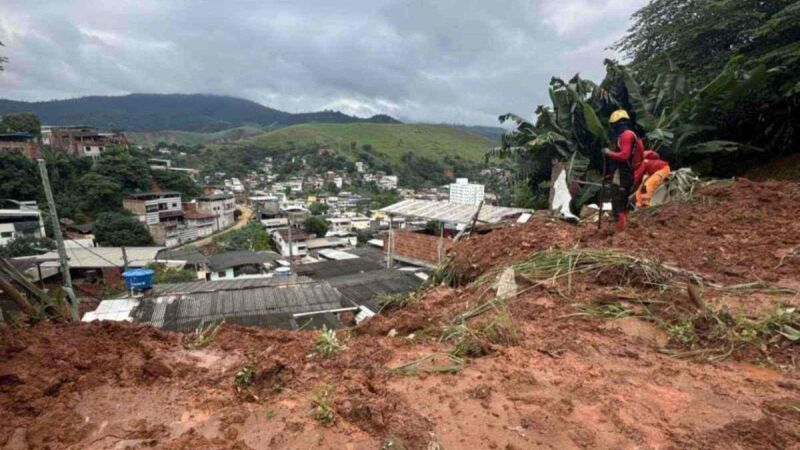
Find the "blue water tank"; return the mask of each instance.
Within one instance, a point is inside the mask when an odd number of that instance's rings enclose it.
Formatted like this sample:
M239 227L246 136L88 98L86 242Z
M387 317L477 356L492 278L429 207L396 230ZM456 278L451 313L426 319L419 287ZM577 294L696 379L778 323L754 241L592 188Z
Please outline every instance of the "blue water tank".
M134 269L123 272L122 276L125 280L126 288L129 290L137 290L142 291L150 289L152 287L153 281L154 271L150 269Z

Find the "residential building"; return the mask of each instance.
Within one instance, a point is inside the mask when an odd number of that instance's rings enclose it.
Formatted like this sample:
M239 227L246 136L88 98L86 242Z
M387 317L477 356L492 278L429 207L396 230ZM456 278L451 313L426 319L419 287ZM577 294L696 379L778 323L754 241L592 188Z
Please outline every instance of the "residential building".
M197 207L197 211L209 213L215 216L215 222L214 231L222 230L234 224L235 201L232 194L221 193L203 196L196 199Z
M301 223L307 219L310 215L310 211L304 207L300 205L292 204L286 204L281 208L281 212L283 216L287 217L292 223L297 224Z
M148 159L148 164L151 170L166 170L185 173L191 177L191 178L196 179L199 174L199 170L195 169L188 168L176 167L172 166L172 161L165 159Z
M378 182L378 186L380 189L389 190L397 189L398 185L398 177L395 175L383 175Z
M366 169L366 167L365 163L361 161L356 161L355 164L356 171L359 173L364 173Z
M288 227L289 223L288 218L282 217L277 217L279 218L263 219L261 221L262 224L268 232L271 232L278 229L283 229Z
M471 205L479 205L484 199L484 185L480 184L470 184L467 178L457 178L455 183L449 185L449 201L454 204Z
M198 211L196 208L196 204L187 204L186 206L192 205L192 207L184 209L184 218L185 222L188 227L196 229L196 235L198 239L214 233L214 229L216 221L216 216L210 213L202 211Z
M352 227L352 223L351 218L345 217L332 217L326 219L329 225L329 232L342 232L340 231L349 232Z
M0 152L9 152L18 151L31 160L38 158L39 152L39 148L37 140L33 134L20 132L14 133L4 133L0 134Z
M167 213L182 213L182 203L180 193L173 191L166 191L164 192L150 192L129 194L123 201L123 208L134 214L139 220L139 221L148 225L154 225L161 222L162 218L176 215Z
M27 202L20 202L9 200L3 201L3 209L0 209L0 246L5 245L12 240L23 237L41 238L45 236L44 225L41 215L35 201Z
M208 269L209 267L208 279L212 281L219 280L243 278L262 278L266 277L271 269L278 265L274 262L281 257L277 253L269 251L257 252L244 250L242 251L232 251L214 255L208 258Z
M210 220L206 217L201 216L192 211L192 224L187 223L179 192L148 192L144 193L129 194L127 198L123 199L123 207L134 214L140 222L146 225L155 243L169 247L178 245L198 239L200 231L210 235L209 229L206 225ZM203 223L201 227L197 227L197 223Z
M108 146L113 145L128 146L127 138L122 131L102 132L95 128L84 126L74 126L58 127L44 126L42 129L42 141L43 145L49 145L54 149L62 151L74 156L90 157L94 159L98 158Z
M447 249L452 245L450 237L456 232L471 225L477 212L479 223L487 225L529 220L532 210L484 205L479 210L477 205L456 204L448 202L432 201L411 199L399 202L381 209L379 213L395 218L401 217L420 222L436 221L445 224L444 236L421 229L415 232L412 226L406 229L393 225L391 232L384 237L384 248L388 253L391 241L392 256L394 260L425 267L433 268L442 261Z
M272 236L275 243L278 248L278 252L284 257L302 257L308 255L308 247L307 242L310 236L305 231L294 228L291 231L291 247L289 241L289 228L285 229L279 229L272 232Z

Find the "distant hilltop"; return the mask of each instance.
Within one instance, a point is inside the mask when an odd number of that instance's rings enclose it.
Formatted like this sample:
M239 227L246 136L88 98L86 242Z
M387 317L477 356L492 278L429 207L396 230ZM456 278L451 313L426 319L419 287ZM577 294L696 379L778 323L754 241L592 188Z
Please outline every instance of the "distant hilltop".
M325 111L294 114L270 108L249 100L227 96L196 94L132 94L121 96L91 96L72 99L37 102L26 102L0 99L0 115L18 112L31 112L39 116L43 124L60 125L77 124L106 129L123 129L133 131L177 130L203 132L213 132L246 125L277 127L315 122L330 123L401 123L390 116L381 114L366 118L351 116L338 111Z

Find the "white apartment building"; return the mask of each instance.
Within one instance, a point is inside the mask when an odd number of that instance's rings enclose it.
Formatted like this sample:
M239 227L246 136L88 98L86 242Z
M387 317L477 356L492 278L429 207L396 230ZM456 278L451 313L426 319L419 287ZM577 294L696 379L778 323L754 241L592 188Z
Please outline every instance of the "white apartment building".
M7 245L10 241L20 237L28 237L41 238L45 236L44 225L40 212L37 207L35 201L30 202L14 202L20 207L16 209L0 209L0 246Z
M477 205L484 200L484 185L478 184L470 184L467 178L457 178L455 183L449 185L449 202L456 204Z
M383 175L378 182L378 187L385 190L390 190L397 189L398 183L398 177L395 175Z
M214 194L196 198L197 211L209 213L215 216L215 222L214 231L218 231L229 227L234 224L235 200L233 194Z
M279 229L272 232L272 236L278 251L283 257L300 257L308 255L308 247L307 243L309 235L305 231L298 229L292 229L291 234L291 250L290 252L289 237L289 231L287 227L286 229Z

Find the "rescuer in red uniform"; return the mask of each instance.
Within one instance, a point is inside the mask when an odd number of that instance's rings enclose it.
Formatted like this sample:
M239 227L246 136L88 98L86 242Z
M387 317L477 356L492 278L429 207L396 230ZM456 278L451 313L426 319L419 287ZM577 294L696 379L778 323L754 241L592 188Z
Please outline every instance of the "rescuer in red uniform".
M636 193L636 204L637 208L648 207L653 195L660 185L666 180L670 173L670 167L668 163L660 158L660 157L655 151L649 150L644 152L644 160L634 172L634 185L639 187Z
M610 161L610 170L606 175L611 183L611 192L612 212L617 220L616 231L621 232L625 230L629 205L629 197L634 187L634 172L642 162L644 158L644 146L642 141L631 128L630 118L626 110L616 110L611 116L609 121L614 132L617 136L617 151L613 151L607 148L602 149L604 154Z

